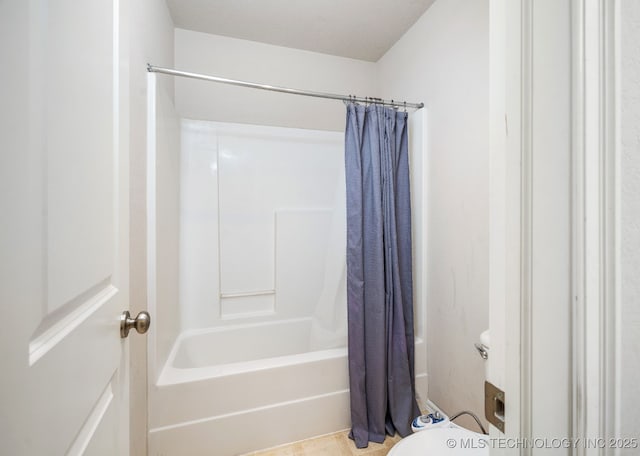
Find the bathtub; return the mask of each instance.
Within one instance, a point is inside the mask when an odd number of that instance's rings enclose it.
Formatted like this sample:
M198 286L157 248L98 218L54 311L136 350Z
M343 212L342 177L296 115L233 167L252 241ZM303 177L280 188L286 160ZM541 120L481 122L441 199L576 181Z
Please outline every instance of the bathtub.
M309 351L310 317L186 332L180 335L156 383L149 387L149 455L178 456L200 455L215 456L236 455L350 428L347 354L345 348ZM416 338L416 360L424 359L424 342ZM416 376L418 391L426 387L426 374ZM416 364L416 372L423 372L426 367ZM250 340L259 340L260 344L246 344Z
M262 323L233 326L183 333L178 339L155 385L151 386L149 400L150 410L149 455L235 455L349 428L348 378L346 348L309 351L310 317ZM259 340L260 344L246 344L251 340Z

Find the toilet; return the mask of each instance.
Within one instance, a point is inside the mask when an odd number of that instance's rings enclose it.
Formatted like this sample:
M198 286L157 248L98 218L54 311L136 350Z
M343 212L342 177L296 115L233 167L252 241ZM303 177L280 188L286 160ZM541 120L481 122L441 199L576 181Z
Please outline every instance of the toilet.
M391 450L387 456L422 456L426 455L467 456L489 456L489 441L486 435L470 431L454 424L450 423L447 427L436 428L417 432L399 441Z
M446 419L446 420L433 427L428 426L399 441L389 452L387 456L422 456L426 455L467 456L489 456L489 436L465 429ZM480 337L480 343L475 345L482 358L486 360L488 356L490 342L489 337L489 331L484 331Z

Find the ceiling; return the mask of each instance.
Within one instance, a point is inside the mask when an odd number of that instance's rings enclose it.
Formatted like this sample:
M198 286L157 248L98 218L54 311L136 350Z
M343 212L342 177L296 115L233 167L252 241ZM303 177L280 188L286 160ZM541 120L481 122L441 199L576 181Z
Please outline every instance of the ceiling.
M166 0L176 27L213 34L369 61L376 61L409 29L435 0Z

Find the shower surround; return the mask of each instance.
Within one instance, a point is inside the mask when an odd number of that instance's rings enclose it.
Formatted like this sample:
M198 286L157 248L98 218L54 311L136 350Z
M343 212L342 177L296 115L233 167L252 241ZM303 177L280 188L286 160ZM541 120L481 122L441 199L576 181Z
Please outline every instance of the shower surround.
M239 454L349 428L350 424L346 337L344 136L337 132L235 124L184 119L179 122L181 142L179 154L179 297L174 314L180 321L171 349L163 353L158 344L163 343L163 335L151 332L149 343L149 455ZM416 370L418 393L426 398L426 351L422 336L424 310L416 305ZM416 245L416 303L421 295L422 256L421 215L418 209L414 232L418 233ZM422 201L422 177L414 177L414 203ZM421 173L422 157L416 157L415 176ZM161 266L162 256L151 253L150 258L158 258L156 267ZM419 133L417 147L423 144Z
M181 320L185 329L198 329L250 321L313 317L314 326L331 340L314 340L318 348L344 346L346 337L345 256L345 189L341 133L272 127L182 120L182 135L180 197L180 293Z

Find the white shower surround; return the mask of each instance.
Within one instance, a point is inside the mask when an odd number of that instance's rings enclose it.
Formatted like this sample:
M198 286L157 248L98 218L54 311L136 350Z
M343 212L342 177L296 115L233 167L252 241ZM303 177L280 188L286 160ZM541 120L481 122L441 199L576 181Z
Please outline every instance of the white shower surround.
M238 454L348 428L350 424L346 349L312 345L309 339L295 341L308 333L314 316L309 303L260 309L245 309L238 315L226 314L210 302L199 302L200 309L180 309L181 329L166 363L156 348L162 336L151 330L149 340L149 454L178 455L219 454ZM411 160L414 255L414 294L416 306L416 389L421 398L427 398L426 347L422 339L425 321L424 290L425 255L423 210L425 198L422 177L425 173L423 130L426 112L419 111L410 116L410 148ZM149 261L149 308L154 314L157 286L155 241L155 141L151 140L149 152ZM340 138L340 159L342 163L342 133L183 120L181 124L207 129L214 125L235 131L288 132L294 135ZM234 346L230 340L250 340L256 352L244 348L235 361ZM224 359L209 355L208 350L223 347L227 355ZM156 135L155 125L150 125L150 134ZM297 348L282 343L287 339ZM257 333L263 334L259 340L254 340ZM302 315L299 308L306 308Z
M336 132L191 120L183 119L181 123L180 182L180 300L182 331L223 325L314 316L314 330L320 326L334 332L336 339L316 348L332 348L346 344L346 299L345 274L346 236L343 134Z

